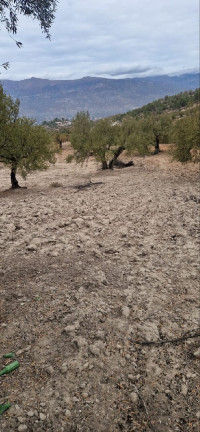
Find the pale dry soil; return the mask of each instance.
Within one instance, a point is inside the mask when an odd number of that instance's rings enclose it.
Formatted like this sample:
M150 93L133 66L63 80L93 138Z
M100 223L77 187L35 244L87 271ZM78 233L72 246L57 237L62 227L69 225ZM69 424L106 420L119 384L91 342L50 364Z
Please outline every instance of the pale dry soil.
M199 291L198 267L199 261L198 235L199 221L198 173L197 166L171 163L164 146L159 156L135 157L133 167L103 172L97 163L90 159L87 165L65 164L66 149L58 158L57 163L47 171L34 173L20 183L28 189L10 190L9 169L0 167L0 316L1 320L0 369L12 360L3 359L3 354L13 351L21 366L11 373L0 377L0 403L10 402L13 406L0 417L0 431L5 432L25 431L32 432L114 432L119 431L152 432L197 432L199 428L200 409L198 403L198 391L199 377L198 364L200 353L197 336L176 342L172 341L187 334L194 335L197 331L199 323L198 303ZM141 345L142 341L161 341L172 340L163 344Z

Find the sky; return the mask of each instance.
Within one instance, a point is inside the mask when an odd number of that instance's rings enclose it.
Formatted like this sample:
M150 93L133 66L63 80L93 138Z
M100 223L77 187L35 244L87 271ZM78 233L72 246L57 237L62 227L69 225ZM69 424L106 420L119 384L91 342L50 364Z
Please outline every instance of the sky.
M96 76L108 78L129 78L162 75L179 75L185 73L198 72L199 68L199 0L122 0L61 0L57 4L56 16L51 29L51 41L48 40L42 32L37 21L22 16L19 20L19 25L16 39L24 44L20 50L4 28L0 24L0 64L9 61L11 67L6 71L1 68L0 80L6 79L19 80L33 77L51 79L77 79L87 76Z

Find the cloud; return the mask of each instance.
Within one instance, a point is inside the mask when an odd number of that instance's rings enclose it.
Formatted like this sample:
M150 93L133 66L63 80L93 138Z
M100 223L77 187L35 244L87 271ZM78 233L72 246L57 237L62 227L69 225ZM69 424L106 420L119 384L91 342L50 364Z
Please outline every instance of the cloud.
M97 75L114 78L121 77L144 76L155 74L171 74L183 70L198 69L199 59L198 32L199 28L198 17L198 6L196 0L180 0L163 0L159 2L155 0L139 0L127 0L122 4L121 0L102 0L98 2L91 0L59 0L55 20L51 29L52 38L50 43L42 33L37 21L22 17L19 22L19 31L16 39L23 42L23 47L20 51L2 27L1 31L0 62L9 61L11 66L7 72L2 71L1 78L20 79L27 78L31 76L65 79L80 78L87 75Z
M143 73L150 72L152 71L152 67L144 67L139 66L130 68L129 67L117 68L113 71L112 70L108 71L106 71L104 72L108 75L110 75L113 77L117 76L130 75L142 74Z

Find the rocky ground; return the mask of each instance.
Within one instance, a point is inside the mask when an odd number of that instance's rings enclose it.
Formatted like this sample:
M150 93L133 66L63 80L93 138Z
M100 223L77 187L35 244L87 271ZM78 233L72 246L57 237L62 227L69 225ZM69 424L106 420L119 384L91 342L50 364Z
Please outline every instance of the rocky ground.
M199 287L198 270L199 259L198 238L199 219L198 176L197 167L171 163L165 150L157 156L135 158L133 167L105 172L91 159L86 166L66 165L63 159L67 150L63 150L56 164L47 171L29 175L26 181L21 180L21 185L28 187L13 191L9 190L9 170L0 167L0 316L1 322L0 369L12 361L3 359L3 354L12 351L20 363L19 369L0 377L0 403L10 402L13 406L0 417L0 431L5 432L25 431L32 432L114 432L119 431L152 432L199 432L200 412L198 402L198 387L200 373L197 368L200 355L197 335L199 323L198 302Z

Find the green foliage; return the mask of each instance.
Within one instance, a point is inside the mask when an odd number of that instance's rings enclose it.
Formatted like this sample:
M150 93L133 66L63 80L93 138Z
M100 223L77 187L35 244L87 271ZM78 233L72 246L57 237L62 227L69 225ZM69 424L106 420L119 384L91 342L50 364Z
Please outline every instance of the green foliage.
M71 143L75 151L74 155L70 155L67 159L69 163L74 158L79 162L84 160L92 154L97 160L101 162L103 168L111 167L123 150L128 154L136 154L145 155L150 152L152 146L156 147L154 153L159 153L161 143L171 143L174 136L174 142L173 157L181 161L194 160L198 160L199 134L198 122L199 120L199 89L182 93L172 97L167 96L163 99L147 105L146 111L135 110L136 115L124 115L120 124L112 125L111 119L103 119L96 122L92 122L88 113L78 113L72 124L72 130ZM159 114L148 107L167 107L167 110L161 109ZM169 107L183 106L187 107L177 111L170 110Z
M3 129L1 137L1 142L5 143L0 149L0 162L11 167L15 167L16 170L20 171L21 175L25 178L28 173L35 170L40 170L47 169L50 163L54 163L55 161L54 157L55 151L51 143L51 139L49 133L41 126L35 125L33 120L23 117L25 118L19 118L13 123L7 124Z
M74 154L73 158L78 162L82 162L89 157L90 154L92 150L92 141L91 134L92 122L90 118L90 116L88 112L79 112L76 116L72 122L71 140L71 144L74 150ZM72 159L71 156L67 158L67 162L71 162Z
M14 102L11 97L6 95L6 94L3 90L2 86L0 84L0 128L4 127L2 126L9 122L14 122L18 116L19 110L19 101L18 99Z
M92 122L90 118L89 113L81 112L76 114L76 116L72 123L71 139L71 143L74 150L74 155L69 155L66 162L70 162L74 159L78 162L82 162L87 159L90 155L94 156L96 160L102 163L103 168L107 168L109 160L113 158L115 154L117 148L121 143L121 128L117 125L113 127L108 119L102 119L95 122Z
M139 155L143 156L149 152L148 147L148 142L147 137L145 131L145 127L144 129L145 124L143 119L137 119L127 116L126 116L123 121L121 127L121 136L128 154L139 153Z
M168 143L170 138L172 121L171 116L166 114L156 115L151 114L144 118L144 130L146 137L148 141L148 145L153 146L155 146L155 149L159 151L159 144L162 143Z
M106 164L114 155L117 145L120 145L120 130L118 126L112 126L108 119L102 119L94 123L92 130L92 150L96 160Z
M66 136L68 135L64 133L57 131L59 132L55 132L53 135L53 138L54 142L58 144L60 148L62 148L62 144L67 141L68 136Z
M199 114L198 110L192 113L193 114L189 116L178 120L177 121L174 127L174 134L173 132L174 144L172 150L172 154L174 159L179 161L185 163L189 161L198 162L200 161L200 135L199 118Z
M39 21L41 29L45 33L47 38L50 39L50 34L49 30L55 17L56 6L57 4L57 0L42 0L38 1L30 0L31 1L23 0L0 0L0 23L6 28L9 33L16 34L18 30L18 16L23 15ZM9 67L9 62L3 62L0 66L7 70ZM22 42L15 40L11 35L11 38L15 41L16 45L20 48L22 47Z
M200 99L200 90L199 88L194 91L186 91L172 96L168 96L168 95L163 98L159 99L141 107L133 110L125 114L120 114L113 117L114 120L122 120L125 116L138 117L144 117L150 114L157 114L155 115L161 114L165 112L175 111L180 110L184 108L188 108L195 104L199 103Z
M26 118L18 118L19 101L13 102L12 99L5 94L0 85L0 162L10 167L16 175L17 169L24 178L30 172L34 170L42 170L48 168L49 164L55 162L55 149L48 131L42 126L35 125L33 120Z
M50 38L49 30L51 26L55 16L54 16L56 8L57 1L55 0L26 1L22 0L5 0L0 2L0 21L6 28L11 34L16 34L18 29L18 14L30 17L39 21L42 31ZM19 47L21 43L17 43Z

